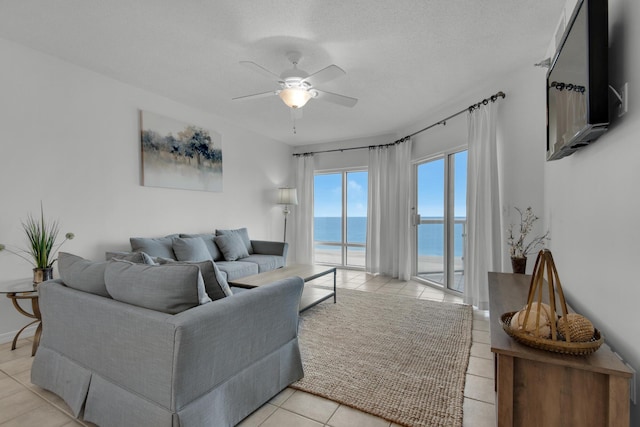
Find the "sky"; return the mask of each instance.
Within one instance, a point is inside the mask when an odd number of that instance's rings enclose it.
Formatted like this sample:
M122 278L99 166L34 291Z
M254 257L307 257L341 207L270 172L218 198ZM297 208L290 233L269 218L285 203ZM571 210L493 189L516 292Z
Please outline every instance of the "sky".
M418 213L424 217L442 217L444 210L444 169L445 163L444 159L438 159L418 165ZM466 182L467 160L467 151L463 151L455 154L453 163L454 173L454 217L466 217Z
M424 217L439 217L443 216L444 194L444 159L438 159L418 165L418 213ZM340 217L342 213L342 172L326 174L319 174L315 176L314 185L314 217ZM352 217L367 217L368 175L366 171L347 173L347 216ZM467 151L454 154L454 216L459 217L466 217L466 185ZM408 189L412 194L414 189Z
M342 216L342 173L332 173L330 174L319 174L315 176L314 191L314 216L319 217L338 217ZM347 178L347 215L351 217L367 217L367 211L368 174L365 170L360 172L349 172L346 174Z

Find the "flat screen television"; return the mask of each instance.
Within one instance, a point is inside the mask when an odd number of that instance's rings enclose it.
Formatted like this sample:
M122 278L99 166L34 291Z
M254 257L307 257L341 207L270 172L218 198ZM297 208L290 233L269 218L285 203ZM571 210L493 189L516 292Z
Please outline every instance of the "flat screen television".
M608 79L608 0L578 0L547 74L547 160L556 160L572 154L577 150L593 142L607 130L609 122Z

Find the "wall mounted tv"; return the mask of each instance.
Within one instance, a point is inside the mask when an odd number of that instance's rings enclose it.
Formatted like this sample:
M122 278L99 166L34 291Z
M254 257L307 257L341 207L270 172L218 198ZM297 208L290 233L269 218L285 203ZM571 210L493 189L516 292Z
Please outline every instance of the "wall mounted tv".
M609 122L608 80L608 0L579 0L567 25L563 37L547 74L547 160L556 160L569 155L594 141L607 130Z

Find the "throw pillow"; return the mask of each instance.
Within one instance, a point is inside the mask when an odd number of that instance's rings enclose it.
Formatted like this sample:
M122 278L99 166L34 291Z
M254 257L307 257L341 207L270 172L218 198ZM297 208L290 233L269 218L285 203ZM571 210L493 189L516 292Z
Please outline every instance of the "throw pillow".
M216 236L231 234L237 234L242 240L242 241L246 247L248 254L253 254L254 252L252 246L251 241L249 237L247 228L239 228L241 229L221 230L216 230Z
M106 297L110 297L106 287L104 278L107 262L94 262L72 254L60 252L58 256L58 268L61 279L67 287L86 292L99 295Z
M213 261L217 261L224 260L224 258L214 241L215 234L180 234L180 238L189 238L198 237L202 239L205 243Z
M223 273L216 265L214 261L207 261L197 264L200 268L205 282L205 286L207 293L212 300L216 300L233 295L225 275Z
M136 237L130 238L131 249L135 252L144 252L153 257L159 257L176 259L172 246L172 241L173 237L179 237L176 235L171 235L161 238L146 238Z
M216 244L222 253L226 261L233 261L250 256L245 245L241 238L238 234L231 233L223 235L216 236L215 241Z
M194 262L203 261L213 261L210 253L203 239L199 238L200 237L188 238L174 237L172 245L175 254L178 261L190 261Z
M127 261L113 260L108 262L104 275L107 290L115 300L142 307L171 314L175 314L211 301L204 290L204 281L198 265L182 264L152 265L133 264Z
M200 267L200 272L204 281L204 286L210 298L214 301L225 297L229 297L233 294L225 276L218 267L214 261L204 261L202 262L197 262L191 263Z
M203 277L206 292L210 299L214 301L233 294L227 281L226 274L219 269L214 261L190 262L183 262L165 259L161 259L159 264L166 265L172 265L189 264L198 266Z

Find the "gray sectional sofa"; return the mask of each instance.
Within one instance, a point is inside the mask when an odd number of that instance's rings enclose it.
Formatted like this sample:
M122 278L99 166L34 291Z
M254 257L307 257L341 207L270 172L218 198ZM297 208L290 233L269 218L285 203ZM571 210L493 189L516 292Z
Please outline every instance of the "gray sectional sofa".
M41 341L32 365L31 378L33 383L62 397L76 415L103 427L159 427L233 426L303 375L297 334L299 301L304 284L301 278L294 277L257 288L233 294L217 264L208 260L197 262L170 262L163 265L146 265L151 262L145 252L126 255L129 260L115 259L108 261L92 262L73 255L61 253L58 260L61 279L41 283L39 290L43 330ZM254 256L286 256L286 245L283 255L272 255L272 244L253 241ZM273 266L261 262L252 267L251 274ZM242 270L234 268L226 270L230 278Z
M134 237L130 239L131 249L135 252L143 252L155 258L185 261L192 261L213 260L221 271L225 272L229 281L242 277L276 269L285 266L288 249L288 243L282 242L255 240L250 239L246 228L231 230L216 230L216 233L208 234L175 234L158 238ZM200 241L191 239L201 239L205 245L200 245ZM243 245L239 246L239 240Z

